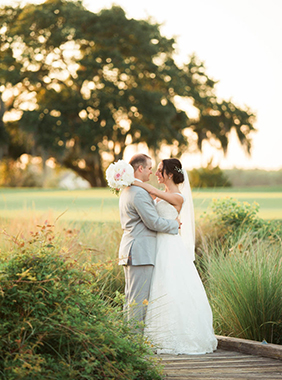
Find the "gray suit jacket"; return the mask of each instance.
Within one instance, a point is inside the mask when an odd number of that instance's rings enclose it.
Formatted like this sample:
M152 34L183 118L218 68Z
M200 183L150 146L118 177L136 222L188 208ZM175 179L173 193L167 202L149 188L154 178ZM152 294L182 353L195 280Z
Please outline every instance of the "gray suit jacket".
M136 186L131 186L124 189L120 196L119 205L121 225L124 232L121 240L119 252L119 265L126 265L128 262L129 253L131 255L132 265L155 265L156 249L156 232L161 232L177 235L179 226L177 220L170 220L159 217L152 199L148 192L141 188Z

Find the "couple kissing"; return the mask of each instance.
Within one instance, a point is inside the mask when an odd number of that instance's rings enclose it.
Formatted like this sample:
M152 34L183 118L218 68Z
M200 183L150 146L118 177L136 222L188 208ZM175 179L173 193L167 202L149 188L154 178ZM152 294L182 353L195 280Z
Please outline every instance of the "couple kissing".
M180 354L202 354L214 351L217 346L212 324L212 312L201 280L194 264L195 236L194 213L192 195L188 177L179 160L175 158L165 159L159 163L156 173L158 183L164 185L164 191L159 190L147 183L152 173L152 161L150 157L144 154L137 154L131 158L129 163L133 167L135 180L132 185L127 187L121 192L119 204L121 224L123 231L119 252L119 264L123 265L125 277L125 299L124 312L129 322L138 324L146 338L150 340L156 349L156 353Z

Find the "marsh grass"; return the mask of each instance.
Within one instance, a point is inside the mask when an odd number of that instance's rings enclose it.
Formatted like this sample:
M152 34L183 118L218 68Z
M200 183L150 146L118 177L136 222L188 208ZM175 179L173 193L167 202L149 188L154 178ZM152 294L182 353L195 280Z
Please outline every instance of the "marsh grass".
M211 206L211 212L202 218L202 224L197 229L197 246L198 260L197 265L205 285L213 308L215 331L220 334L243 338L282 344L282 224L278 221L269 221L261 219L258 215L259 205L255 203L251 205L246 202L241 202L231 197L219 200L214 200Z
M270 343L282 344L282 248L281 243L256 237L256 235L249 232L237 236L237 241L233 240L233 246L224 248L219 244L206 242L203 255L205 283L209 298L213 309L215 330L218 334L260 341L265 340Z

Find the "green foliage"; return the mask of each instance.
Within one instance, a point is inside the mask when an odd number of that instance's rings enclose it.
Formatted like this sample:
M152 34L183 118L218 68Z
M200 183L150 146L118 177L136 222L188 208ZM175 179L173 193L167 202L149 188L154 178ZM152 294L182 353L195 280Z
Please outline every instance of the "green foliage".
M180 67L173 60L175 40L166 38L161 35L158 24L154 24L149 21L128 19L120 7L115 6L95 14L85 9L80 1L52 0L39 5L31 4L16 7L8 6L0 8L0 22L3 26L0 45L1 49L0 85L13 90L13 95L8 101L10 111L18 111L19 119L6 128L10 138L9 145L13 147L13 158L25 152L41 155L44 160L54 156L58 162L86 179L93 187L106 186L103 170L107 164L104 160L105 155L111 161L122 157L125 149L130 144L146 143L149 148L157 152L163 144L173 145L174 155L180 155L187 147L188 142L184 130L189 127L197 134L199 149L205 140L215 139L223 150L227 148L230 129L235 129L240 142L248 151L250 147L250 133L253 129L254 116L249 109L243 110L229 102L218 100L215 91L215 82L206 74L203 62L192 56L189 62ZM190 99L199 112L199 118L191 120L175 101L176 96ZM14 135L23 134L24 139L15 139ZM28 98L30 102L28 109L23 103ZM24 147L16 141L24 141ZM18 54L21 49L24 54Z
M269 343L282 344L282 259L282 248L281 243L270 241L265 238L256 238L254 234L247 232L236 240L231 248L221 246L213 242L207 245L204 253L205 271L207 279L206 286L213 310L215 330L218 334L260 341L265 340Z
M208 225L210 230L212 230L212 234L211 239L220 240L222 244L232 245L234 238L235 240L240 236L248 231L253 235L277 241L281 241L282 235L282 225L280 221L275 220L269 221L258 217L259 205L255 202L251 205L247 202L240 202L233 198L225 198L221 199L214 199L210 206L211 213L204 213L203 216L204 224Z
M28 240L13 239L17 247L8 257L2 256L0 264L0 371L2 379L59 379L71 379L161 379L154 362L149 357L149 349L138 335L134 335L125 323L119 308L113 308L103 299L100 284L100 272L98 267L88 264L82 265L65 253L59 247L51 225L45 224Z
M193 188L226 187L230 187L231 185L230 181L229 180L225 174L218 166L216 167L212 167L211 165L207 165L207 167L199 168L201 169L196 169L196 168L189 172L189 177L190 183Z

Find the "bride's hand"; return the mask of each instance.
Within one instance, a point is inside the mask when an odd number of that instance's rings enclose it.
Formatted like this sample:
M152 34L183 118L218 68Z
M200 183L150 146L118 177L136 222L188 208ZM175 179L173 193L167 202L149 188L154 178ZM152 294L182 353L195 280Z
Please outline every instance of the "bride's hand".
M176 220L177 221L179 225L179 229L181 229L181 224L182 226L181 219L180 221L179 217L177 217Z

